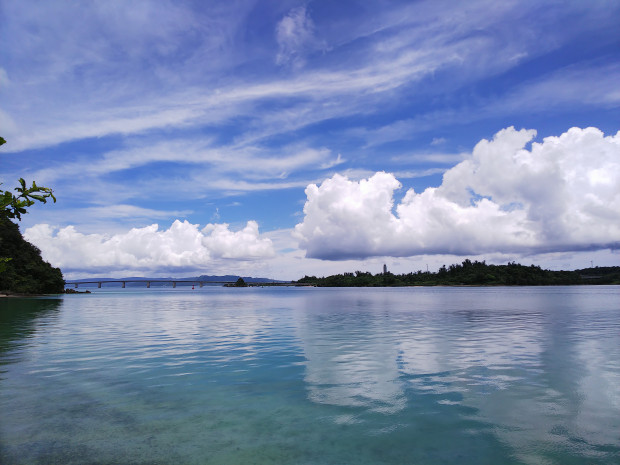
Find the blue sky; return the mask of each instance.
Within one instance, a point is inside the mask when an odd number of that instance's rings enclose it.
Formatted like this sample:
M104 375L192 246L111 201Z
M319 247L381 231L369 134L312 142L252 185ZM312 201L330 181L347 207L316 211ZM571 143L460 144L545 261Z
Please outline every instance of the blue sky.
M478 1L458 2L424 1L329 2L319 1L171 1L39 2L0 1L0 134L9 142L0 149L0 180L7 189L20 177L54 188L57 204L33 207L21 224L22 231L65 276L162 274L166 275L234 273L296 279L306 274L325 274L362 269L379 273L383 264L400 273L476 258L502 264L510 260L556 268L619 264L620 222L620 6L616 1Z

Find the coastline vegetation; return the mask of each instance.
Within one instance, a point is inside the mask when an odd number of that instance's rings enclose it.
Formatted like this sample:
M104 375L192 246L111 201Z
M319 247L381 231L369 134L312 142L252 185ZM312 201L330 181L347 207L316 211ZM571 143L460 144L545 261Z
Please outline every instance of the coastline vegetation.
M473 261L467 259L460 264L453 264L448 267L442 266L437 272L421 271L399 274L388 272L375 274L359 271L334 275L324 277L306 276L296 282L302 284L310 284L320 287L388 287L411 286L458 286L557 285L604 284L620 284L620 266L587 268L573 271L558 271L546 270L534 265L526 266L513 262L506 265L490 265L485 262Z
M20 221L23 214L27 213L27 208L38 202L46 203L48 199L56 200L51 189L46 187L38 186L33 182L31 187L27 186L26 182L20 178L18 187L14 189L17 194L0 189L0 293L9 294L39 294L62 293L64 289L64 280L60 269L53 267L42 259L39 249L22 238L18 225L11 220ZM7 142L0 136L0 146Z
M224 284L224 287L248 287L248 285L242 277L239 277L235 283L230 283Z
M54 294L64 292L64 280L60 269L53 267L47 262L42 259L39 249L24 239L20 233L18 225L4 217L0 216L0 253L4 259L4 270L0 272L0 292L7 294Z

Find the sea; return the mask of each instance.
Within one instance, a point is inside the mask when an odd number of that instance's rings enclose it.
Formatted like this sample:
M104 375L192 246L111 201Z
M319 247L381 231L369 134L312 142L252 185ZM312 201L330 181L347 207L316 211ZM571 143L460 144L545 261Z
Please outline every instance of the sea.
M0 299L0 464L603 464L620 464L620 286L512 287L310 288L96 288L89 294Z

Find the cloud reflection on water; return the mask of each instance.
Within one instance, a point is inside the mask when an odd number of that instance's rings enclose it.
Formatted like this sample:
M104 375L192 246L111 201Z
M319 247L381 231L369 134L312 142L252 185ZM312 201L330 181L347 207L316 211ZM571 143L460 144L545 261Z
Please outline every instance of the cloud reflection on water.
M315 451L325 447L327 462L348 463L363 453L362 463L417 461L451 462L474 463L481 452L489 463L565 463L581 459L604 459L619 450L617 434L620 402L620 341L617 287L592 287L520 288L309 289L232 289L107 291L87 296L66 296L56 311L35 312L27 318L27 333L14 332L0 395L6 407L0 435L14 457L57 457L35 450L33 444L62 445L79 456L83 443L110 457L138 457L134 444L148 444L155 435L160 448L148 448L153 460L165 453L171 463L184 462L199 449L202 458L219 449L240 461L236 451L220 442L244 444L248 454L267 448L297 454L298 462L316 462ZM120 447L99 443L99 437L113 437Z
M555 291L522 288L505 291L513 296L507 299L501 289L417 289L381 291L371 290L343 290L322 292L306 297L304 317L298 321L298 334L306 359L305 380L311 402L351 408L359 413L367 410L388 415L408 409L415 415L423 396L431 397L437 404L470 406L469 418L494 425L493 433L525 463L541 463L540 448L553 443L560 450L585 449L593 457L608 444L617 444L617 420L620 416L620 368L610 360L609 353L619 353L620 337L613 327L619 325L607 304L595 309L596 316L583 311L598 297L595 289L588 297L572 295L582 289L559 288ZM596 328L597 334L594 338L588 325L591 318L605 322ZM600 423L607 425L606 433L601 434Z

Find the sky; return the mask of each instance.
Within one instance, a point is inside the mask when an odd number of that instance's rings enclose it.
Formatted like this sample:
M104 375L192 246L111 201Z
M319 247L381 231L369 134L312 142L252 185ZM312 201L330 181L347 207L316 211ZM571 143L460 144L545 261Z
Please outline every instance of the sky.
M4 190L16 186L19 177L53 189L58 202L33 206L20 223L21 231L67 279L90 277L237 275L288 279L356 271L382 272L383 264L396 273L439 268L468 258L501 265L511 261L555 270L620 265L620 3L616 1L315 1L66 1L0 0L0 135L8 141L0 150L0 181Z

